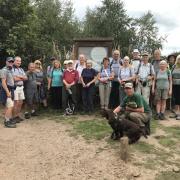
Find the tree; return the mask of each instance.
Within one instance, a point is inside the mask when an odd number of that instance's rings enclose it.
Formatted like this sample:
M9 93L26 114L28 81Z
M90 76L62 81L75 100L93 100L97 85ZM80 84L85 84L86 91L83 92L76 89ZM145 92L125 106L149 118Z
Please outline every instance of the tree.
M0 22L1 26L0 30L1 38L1 47L5 49L11 55L20 54L24 54L26 50L26 46L31 38L31 31L29 27L30 27L33 21L34 15L33 9L30 5L28 0L12 0L14 1L6 0L1 0L0 3Z
M124 10L124 5L122 1L120 0L103 0L102 2L102 6L97 8L94 10L87 9L86 18L85 17L84 27L84 31L85 35L88 35L92 37L113 37L114 39L114 49L116 49L120 48L124 54L128 53L129 46L132 42L132 38L134 33L130 27L131 18L127 15L125 8Z
M134 40L133 45L141 51L147 51L150 53L151 53L156 49L162 48L162 44L164 40L165 41L166 38L158 35L158 27L156 26L156 22L154 17L152 13L150 12L149 11L141 17L133 20L132 27L133 27L135 32L135 36Z

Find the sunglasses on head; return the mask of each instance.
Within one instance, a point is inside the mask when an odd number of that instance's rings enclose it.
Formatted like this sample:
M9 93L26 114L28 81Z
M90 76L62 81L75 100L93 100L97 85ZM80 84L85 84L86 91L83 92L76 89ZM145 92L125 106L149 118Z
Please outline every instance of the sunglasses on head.
M41 63L40 63L36 63L34 64L41 65Z

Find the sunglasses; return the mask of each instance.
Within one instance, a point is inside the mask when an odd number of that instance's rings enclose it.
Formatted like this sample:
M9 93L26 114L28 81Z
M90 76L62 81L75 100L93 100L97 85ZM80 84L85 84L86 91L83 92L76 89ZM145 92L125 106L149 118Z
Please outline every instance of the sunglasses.
M14 61L8 61L8 63L14 63Z

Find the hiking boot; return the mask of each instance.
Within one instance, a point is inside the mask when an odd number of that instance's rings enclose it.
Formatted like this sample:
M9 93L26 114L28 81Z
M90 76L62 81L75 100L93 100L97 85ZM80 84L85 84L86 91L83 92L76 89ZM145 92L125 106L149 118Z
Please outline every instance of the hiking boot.
M180 115L177 115L176 120L180 120Z
M9 120L10 121L5 121L4 123L5 127L10 128L16 128L16 124L11 124L13 123Z
M37 111L35 111L31 113L31 116L37 116L39 115L35 112Z
M16 124L16 122L17 124L16 119L12 118L13 119L10 119L11 124Z
M178 116L178 115L174 113L174 114L169 116L169 118L177 118Z
M25 119L30 119L31 117L30 113L26 112L24 114Z
M17 122L15 123L20 123L21 122L19 118L19 116L12 118L15 119L13 120Z
M160 114L157 113L154 118L156 120L160 120Z
M165 115L161 113L160 116L160 120L166 120L166 119Z

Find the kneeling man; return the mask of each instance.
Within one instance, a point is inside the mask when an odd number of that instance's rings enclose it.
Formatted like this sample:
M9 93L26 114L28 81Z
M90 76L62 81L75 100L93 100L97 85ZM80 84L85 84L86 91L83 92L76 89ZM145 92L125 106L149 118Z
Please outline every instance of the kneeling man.
M146 132L149 136L150 132L150 121L152 117L152 112L149 106L145 100L141 95L134 92L133 84L131 83L126 83L124 88L125 88L126 97L124 98L122 102L113 112L116 113L121 113L121 118L125 118L130 120L134 122L143 128L146 127Z

